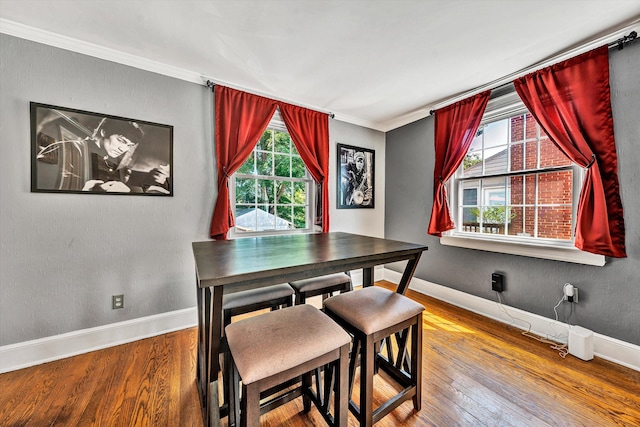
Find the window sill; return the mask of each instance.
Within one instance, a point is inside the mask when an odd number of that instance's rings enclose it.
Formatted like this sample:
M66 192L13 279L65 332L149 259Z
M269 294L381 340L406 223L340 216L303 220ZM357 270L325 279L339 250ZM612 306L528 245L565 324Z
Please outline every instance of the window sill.
M444 245L516 255L582 264L596 266L605 266L605 256L585 252L573 247L556 247L541 245L511 242L499 241L474 237L465 237L457 235L446 235L441 237L440 243Z

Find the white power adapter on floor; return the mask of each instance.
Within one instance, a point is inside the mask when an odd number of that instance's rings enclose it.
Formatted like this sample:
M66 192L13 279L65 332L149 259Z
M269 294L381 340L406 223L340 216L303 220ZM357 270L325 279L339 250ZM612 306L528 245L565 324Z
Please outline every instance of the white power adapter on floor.
M573 326L569 329L568 348L568 352L574 356L586 361L593 359L593 346L594 336L593 331L587 329L579 326Z

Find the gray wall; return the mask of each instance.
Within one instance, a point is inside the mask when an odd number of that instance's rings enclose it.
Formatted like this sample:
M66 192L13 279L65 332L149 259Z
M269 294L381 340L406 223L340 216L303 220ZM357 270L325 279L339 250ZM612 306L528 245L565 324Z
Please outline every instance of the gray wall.
M195 275L190 245L193 240L206 240L209 217L216 192L212 177L213 151L211 135L212 94L206 87L185 82L13 37L0 34L0 157L2 164L0 171L0 345L4 345L195 306ZM30 193L30 101L131 118L174 126L174 197L91 195ZM111 310L111 295L125 293L126 309Z
M505 273L506 289L503 296L508 305L554 319L553 307L562 295L562 285L569 281L580 289L580 298L570 322L605 335L640 345L640 129L639 121L640 101L640 43L636 42L620 51L610 51L612 103L619 163L619 175L622 199L625 211L627 259L608 259L605 267L596 267L467 249L439 245L439 239L426 234L432 205L434 154L434 117L429 117L387 133L386 160L386 194L385 237L427 244L429 248L420 261L415 276L419 278L491 300L496 300L495 293L491 291L490 274L496 271ZM561 320L565 320L568 312L560 311Z
M212 122L213 97L209 89L203 86L9 36L0 33L0 216L0 346L7 345L196 306L195 277L191 242L208 239L209 222L216 194ZM160 197L30 193L30 101L165 124L174 125L174 198ZM331 230L344 229L357 222L361 233L382 236L384 219L384 133L333 120L330 124L331 156L330 184L332 204L335 199L335 151L337 142L376 149L376 210L331 210ZM125 293L126 309L111 310L111 295Z

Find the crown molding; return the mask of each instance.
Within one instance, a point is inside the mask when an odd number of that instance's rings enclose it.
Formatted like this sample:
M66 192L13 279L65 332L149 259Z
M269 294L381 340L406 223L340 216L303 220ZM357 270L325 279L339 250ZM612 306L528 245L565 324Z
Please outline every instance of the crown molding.
M239 87L230 83L206 77L199 73L143 58L116 50L37 28L0 18L0 32L9 35L109 61L190 82L205 85L208 79L215 83L276 99L270 94L260 94L250 88ZM334 119L375 130L383 132L387 132L430 116L430 112L471 96L488 89L492 89L509 82L521 76L571 57L578 55L601 45L615 40L631 30L638 30L640 19L636 17L603 35L586 41L562 51L535 64L483 85L445 99L440 100L385 122L373 122L334 112ZM312 106L308 106L287 100L279 100L318 111L325 110Z
M55 47L74 52L152 72L186 81L203 84L202 78L200 73L195 73L187 70L150 60L109 48L33 27L8 20L0 18L0 32L9 35Z
M206 76L201 73L180 68L126 53L113 49L26 25L2 18L0 18L0 32L9 35L77 53L113 62L189 82L206 85L207 81L252 93L261 96L267 97L318 111L327 111L317 107L304 105L298 102L277 98L270 94L260 93L251 88L247 88ZM368 121L342 114L335 113L334 119L360 126L384 132L386 128L378 123Z

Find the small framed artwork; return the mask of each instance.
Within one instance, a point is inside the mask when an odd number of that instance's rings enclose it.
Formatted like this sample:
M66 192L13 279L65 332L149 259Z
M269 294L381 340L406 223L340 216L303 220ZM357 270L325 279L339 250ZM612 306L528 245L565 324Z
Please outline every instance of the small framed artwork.
M374 208L375 196L374 186L375 180L374 170L375 164L375 154L374 150L341 144L337 144L337 162L338 168L337 191L337 209L365 208Z
M173 127L167 125L31 102L30 106L31 120L31 192L45 192L173 196Z

